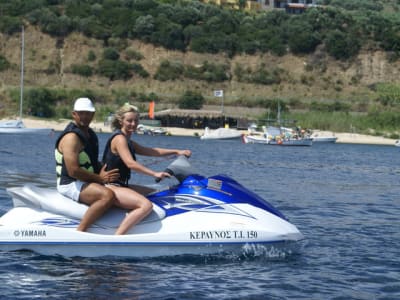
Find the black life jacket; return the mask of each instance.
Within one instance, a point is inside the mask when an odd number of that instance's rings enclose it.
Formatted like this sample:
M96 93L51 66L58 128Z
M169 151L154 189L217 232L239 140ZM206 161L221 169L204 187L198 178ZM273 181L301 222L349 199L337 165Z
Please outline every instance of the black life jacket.
M120 178L116 183L121 184L119 185L127 186L131 175L131 170L127 167L118 154L114 154L111 150L111 143L114 138L118 135L122 135L124 136L121 130L116 130L109 139L106 144L103 154L102 163L107 165L106 170L116 169L115 168L119 169ZM136 160L135 151L133 146L129 139L127 139L128 147L131 154L134 160Z
M55 152L56 168L57 180L59 184L63 185L68 184L77 180L68 174L63 155L58 149L59 142L64 135L68 133L73 132L78 135L84 146L83 150L79 154L79 163L80 167L90 172L95 173L100 173L100 165L98 161L98 155L99 147L98 138L94 131L89 128L89 138L87 138L83 132L79 128L75 123L71 122L67 126L58 138L55 144Z

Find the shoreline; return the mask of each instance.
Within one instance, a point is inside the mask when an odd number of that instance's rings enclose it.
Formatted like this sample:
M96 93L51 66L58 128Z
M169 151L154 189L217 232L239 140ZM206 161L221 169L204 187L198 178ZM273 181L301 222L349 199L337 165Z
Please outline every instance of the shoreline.
M382 137L353 133L333 133L329 131L325 131L315 130L319 137L330 136L334 135L337 139L336 143L362 144L383 145L390 145L394 146L396 140ZM24 118L23 121L26 127L31 128L49 128L58 131L62 131L71 120L69 119L61 119L57 121L51 120L45 120L29 118ZM171 136L202 136L204 129L192 129L172 127L163 127ZM106 125L102 122L92 122L91 127L94 131L104 133L111 133L112 131L110 126ZM245 134L248 133L246 129L241 131Z

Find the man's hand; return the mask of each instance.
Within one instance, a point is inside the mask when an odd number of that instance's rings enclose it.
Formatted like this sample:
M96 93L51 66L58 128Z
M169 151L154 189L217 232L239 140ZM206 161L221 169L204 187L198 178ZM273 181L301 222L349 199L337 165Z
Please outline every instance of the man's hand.
M107 167L106 163L101 169L99 175L101 178L103 183L108 183L117 181L120 178L119 169L114 169L107 171L106 170L106 165Z

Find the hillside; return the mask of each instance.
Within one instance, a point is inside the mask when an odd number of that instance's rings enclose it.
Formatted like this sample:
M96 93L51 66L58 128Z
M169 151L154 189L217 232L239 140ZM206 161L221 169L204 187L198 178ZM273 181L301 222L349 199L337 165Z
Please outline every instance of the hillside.
M308 56L296 56L292 55L274 56L269 54L257 55L238 55L231 58L224 55L213 55L188 52L173 51L134 40L128 40L125 48L120 51L122 59L127 49L133 49L145 56L139 62L150 75L147 79L136 76L129 80L118 80L112 81L107 78L98 76L84 77L71 73L71 65L76 64L86 64L89 51L93 51L97 58L101 57L104 49L102 41L88 38L74 32L61 41L39 31L33 25L25 28L25 87L44 87L54 89L88 89L110 93L121 90L147 94L155 92L161 99L158 108L174 102L187 90L199 90L207 100L207 104L218 104L220 100L212 96L215 89L223 89L225 96L224 101L227 106L234 106L254 102L258 99L295 99L301 102L335 100L350 102L354 111L376 98L371 86L377 83L399 83L400 61L389 62L385 52L363 49L355 59L344 62L333 59L325 54L321 49ZM237 64L247 68L255 69L263 64L268 68L282 68L285 74L280 84L267 85L239 83L234 76L228 81L221 83L210 83L205 81L181 80L164 82L152 79L162 60L177 61L186 65L202 65L205 61L213 63L230 65L232 75ZM0 73L0 95L1 103L9 103L9 89L19 88L21 51L20 46L20 34L6 35L0 33L0 53L12 64L11 68ZM0 108L0 117L12 113L12 108L3 104Z

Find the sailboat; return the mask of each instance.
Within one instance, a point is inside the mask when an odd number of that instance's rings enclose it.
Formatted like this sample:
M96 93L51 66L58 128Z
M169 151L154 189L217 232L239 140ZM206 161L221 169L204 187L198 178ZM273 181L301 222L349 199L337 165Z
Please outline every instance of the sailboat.
M20 133L27 134L49 134L54 130L50 128L27 128L24 124L22 120L23 102L23 94L24 72L24 27L22 27L22 32L21 37L22 41L21 52L21 70L20 93L20 99L19 118L15 120L0 121L0 134L22 134Z

